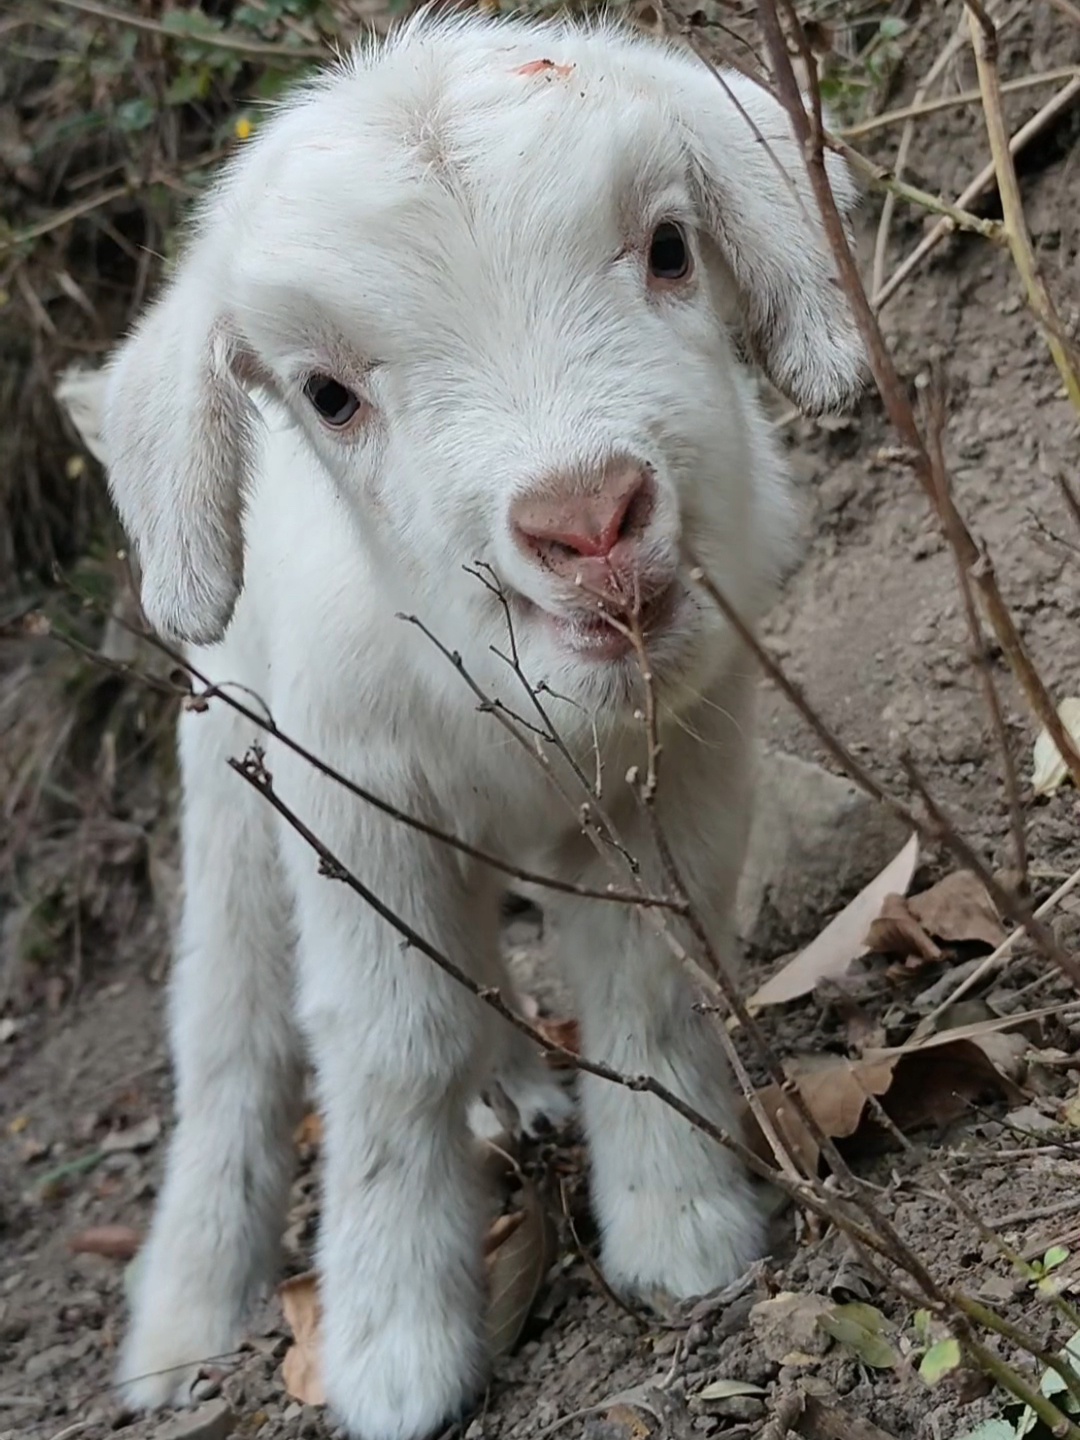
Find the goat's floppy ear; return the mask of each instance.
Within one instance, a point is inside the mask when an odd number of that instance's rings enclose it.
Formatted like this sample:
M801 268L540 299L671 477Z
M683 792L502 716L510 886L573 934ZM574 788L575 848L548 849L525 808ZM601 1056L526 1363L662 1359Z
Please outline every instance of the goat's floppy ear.
M240 379L251 363L216 298L217 286L209 273L200 273L199 262L211 258L194 253L187 258L165 292L120 349L111 366L106 393L103 429L111 494L141 561L143 607L153 627L171 638L205 644L221 638L231 616L243 579L242 516L252 462L257 412Z
M729 71L721 81L704 74L705 89L694 88L694 98L705 101L688 119L693 159L707 226L732 273L738 288L746 346L776 386L806 412L817 413L836 408L853 398L864 380L864 348L833 262L801 151L784 108L755 82ZM851 212L859 195L844 162L827 151L828 173L841 215Z

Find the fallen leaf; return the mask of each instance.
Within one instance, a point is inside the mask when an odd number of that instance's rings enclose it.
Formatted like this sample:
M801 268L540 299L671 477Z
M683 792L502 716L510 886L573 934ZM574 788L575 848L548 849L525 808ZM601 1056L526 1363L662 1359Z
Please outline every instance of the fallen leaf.
M620 1432L619 1440L648 1440L652 1433L651 1428L642 1418L640 1413L631 1406L623 1403L617 1403L606 1407L605 1416L608 1426L604 1428L607 1435L612 1428Z
M981 881L971 871L957 871L947 876L935 886L908 899L907 908L928 935L946 943L980 942L995 950L1006 938L1006 932L991 898Z
M902 895L890 894L884 897L880 913L872 922L867 932L866 943L868 950L903 957L916 956L925 961L932 962L943 958L942 953L913 913L908 901Z
M282 1371L286 1391L293 1398L304 1404L321 1405L326 1400L321 1371L321 1309L315 1272L310 1271L285 1281L277 1288L285 1319L293 1334L294 1342L283 1358Z
M937 1384L947 1375L959 1367L961 1362L961 1353L958 1341L951 1335L933 1344L923 1356L918 1368L920 1375L927 1385L931 1387Z
M1000 1032L1050 1013L1053 1007L1023 1015L999 1017L913 1040L898 1048L866 1050L858 1060L829 1054L793 1057L784 1063L785 1072L794 1080L818 1126L833 1140L881 1138L882 1128L871 1112L869 1097L876 1097L892 1122L904 1132L927 1125L942 1126L966 1112L968 1103L989 1096L1002 1097L1012 1106L1026 1098L1023 1091L994 1061L1016 1055L1016 1047L999 1047ZM789 1098L774 1084L757 1092L757 1098L793 1154L807 1174L815 1174L818 1156L816 1142ZM772 1152L747 1106L743 1109L743 1122L748 1144L771 1164Z
M1052 794L1068 779L1068 767L1045 726L1036 739L1033 752L1033 768L1032 784L1035 796ZM1080 745L1080 698L1070 697L1063 700L1058 707L1058 713L1066 732L1075 743Z
M154 1114L137 1124L124 1129L112 1132L103 1139L99 1148L102 1154L121 1152L135 1152L147 1149L154 1144L161 1135L162 1127L160 1117Z
M67 1243L71 1252L94 1254L122 1260L130 1260L138 1250L141 1243L141 1233L128 1225L112 1224L86 1228L69 1237Z
M520 1210L504 1214L496 1218L491 1224L485 1237L483 1248L485 1256L490 1255L511 1236L525 1220L525 1210Z
M722 1378L714 1381L706 1386L693 1397L698 1400L723 1400L747 1396L761 1396L767 1393L762 1386L749 1382Z
M876 918L887 894L905 894L918 864L918 837L913 835L898 854L825 928L811 943L757 990L747 1001L748 1008L753 1010L793 1000L811 992L821 979L838 979L844 975L854 960L867 953L866 934L872 922Z
M845 1138L853 1135L860 1125L868 1096L882 1096L891 1088L898 1060L890 1057L870 1061L866 1056L857 1061L830 1055L795 1058L784 1063L784 1070L796 1083L809 1109L823 1130L832 1138Z
M531 1186L524 1188L521 1217L486 1254L489 1303L487 1324L490 1350L496 1356L508 1353L518 1340L541 1287L545 1275L555 1256L555 1241L550 1218Z
M874 1307L861 1302L852 1302L836 1306L819 1317L818 1324L831 1337L852 1351L865 1364L876 1369L892 1369L899 1363L899 1354L884 1334L887 1323L883 1314Z

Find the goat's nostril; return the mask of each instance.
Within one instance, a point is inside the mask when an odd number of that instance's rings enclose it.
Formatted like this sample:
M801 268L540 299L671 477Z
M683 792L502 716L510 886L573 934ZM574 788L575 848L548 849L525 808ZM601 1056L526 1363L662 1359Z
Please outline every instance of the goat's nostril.
M639 538L644 532L653 506L653 489L650 471L628 461L613 462L588 477L555 475L530 494L519 498L510 515L518 540L544 563L560 570L581 559L605 559L619 542Z

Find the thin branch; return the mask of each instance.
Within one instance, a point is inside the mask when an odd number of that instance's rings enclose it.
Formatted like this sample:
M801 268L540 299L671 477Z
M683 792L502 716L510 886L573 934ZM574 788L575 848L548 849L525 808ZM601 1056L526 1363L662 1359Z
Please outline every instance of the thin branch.
M886 194L889 200L900 199L919 208L946 218L954 229L979 234L994 243L1005 243L1005 232L1001 221L984 218L902 180L895 174L867 158L840 139L826 135L826 144L843 158L876 189Z
M858 139L893 125L950 109L982 103L981 90L974 89L930 100L915 101L910 105L877 115L852 125L839 128L835 133L841 138L848 140ZM1080 77L1080 70L1075 66L1063 66L1004 81L1001 85L1002 93L1011 94Z
M115 661L86 646L76 638L50 625L50 633L59 641L102 668L183 700L191 708L198 708L218 699L313 767L318 772L390 818L520 882L582 898L681 912L683 903L670 897L649 894L643 889L629 890L612 886L606 889L595 889L525 869L402 810L334 768L278 727L266 706L264 715L234 697L228 682L214 683L186 657L151 632L129 627L203 687L198 693L148 675L128 663Z
M0 256L45 236L80 218L103 208L120 199L137 194L155 184L169 184L176 177L160 171L154 171L144 179L132 180L104 189L71 204L18 231L0 238ZM232 146L203 154L177 168L176 175L189 175L218 163L230 155Z
M951 825L920 783L914 787L928 810L929 820L925 820L881 785L832 732L800 690L760 641L706 572L691 556L691 577L708 594L739 637L763 667L767 675L787 697L844 773L868 794L931 843L943 843L952 850L963 866L975 872L1001 913L1023 928L1046 958L1052 961L1080 991L1080 963L1059 945L1052 932L1035 918L1029 906L1018 896L1001 885L983 860Z
M831 187L824 160L823 143L816 119L820 111L820 90L815 59L790 4L792 25L808 72L811 94L810 114L805 110L776 10L777 0L757 0L760 19L768 41L781 98L802 149L826 237L867 353L868 362L888 416L909 454L915 476L936 512L939 502L930 456L908 396L865 291ZM955 512L952 519L963 559L977 587L991 626L1036 718L1048 729L1076 784L1080 789L1080 754L1071 739L1022 640L997 585L993 568Z
M901 761L910 784L920 798L929 819L928 835L932 840L945 844L965 868L976 874L1000 912L1021 925L1043 955L1047 958L1080 990L1080 962L1059 943L1051 930L1038 919L1028 904L1002 886L982 859L953 825L935 801L909 756L902 756Z
M1005 227L1015 267L1024 285L1029 306L1038 321L1073 407L1080 415L1080 369L1051 297L1040 272L1026 221L1017 175L1004 118L1002 94L997 65L998 45L996 29L978 0L963 0L968 7L969 25L983 101L983 110L1002 206Z
M879 310L892 298L922 262L953 229L952 221L946 218L938 222L901 263L884 286L873 294L873 308ZM1014 134L1009 143L1010 154L1016 156L1080 96L1080 76L1070 81ZM975 177L956 200L957 207L967 208L994 184L995 166L992 160Z
M197 29L175 28L161 21L156 21L142 15L114 8L97 0L48 0L52 4L183 43L191 43L244 55L278 61L293 59L312 59L326 61L332 57L328 47L274 43L246 37L235 31L215 30L208 25ZM188 17L207 18L198 10L175 9L164 13Z
M955 521L958 514L950 492L949 478L942 451L946 411L944 389L936 371L928 403L928 425L930 455L946 536L954 562L971 646L971 661L978 674L1002 762L1002 771L1013 843L1015 867L1020 877L1020 889L1026 891L1028 863L1026 834L1015 762L1002 708L974 598L970 576L962 558L963 546Z

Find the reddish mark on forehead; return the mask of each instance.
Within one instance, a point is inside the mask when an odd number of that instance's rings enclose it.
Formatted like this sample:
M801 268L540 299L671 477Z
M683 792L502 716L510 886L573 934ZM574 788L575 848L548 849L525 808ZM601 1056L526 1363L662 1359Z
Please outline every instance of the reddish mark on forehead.
M545 58L529 62L515 69L512 73L524 76L544 74L554 77L566 78L572 73L575 67L571 64L560 64Z

